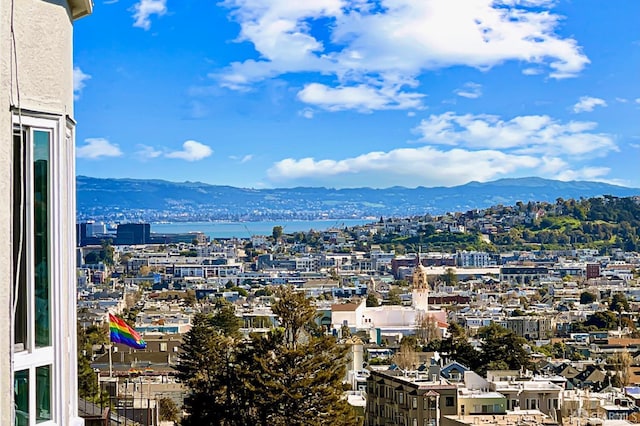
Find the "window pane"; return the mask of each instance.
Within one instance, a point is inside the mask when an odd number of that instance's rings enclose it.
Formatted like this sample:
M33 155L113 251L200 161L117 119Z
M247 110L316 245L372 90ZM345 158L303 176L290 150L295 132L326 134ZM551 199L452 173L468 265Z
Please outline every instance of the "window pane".
M27 256L26 249L27 244L26 223L25 197L26 197L24 176L25 170L26 148L25 149L26 135L23 131L21 139L20 132L15 132L14 136L13 167L13 192L12 196L13 202L13 277L12 286L18 280L16 292L13 297L17 298L14 320L14 342L16 351L27 350L27 314L28 310L26 286L27 279L26 272L26 260Z
M33 198L34 208L34 257L35 301L36 316L35 325L35 335L36 347L50 346L50 282L49 247L50 243L49 226L49 188L50 184L49 173L49 162L50 136L48 132L35 130L33 134L34 178Z
M28 378L29 374L29 370L22 370L20 371L16 371L14 377L15 407L15 426L27 426L29 423L29 382Z
M51 366L36 367L36 421L37 423L51 419Z

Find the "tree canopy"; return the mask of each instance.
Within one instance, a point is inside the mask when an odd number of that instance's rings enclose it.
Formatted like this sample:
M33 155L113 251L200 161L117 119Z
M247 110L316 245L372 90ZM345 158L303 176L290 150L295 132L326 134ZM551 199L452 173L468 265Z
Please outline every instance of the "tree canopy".
M611 311L618 312L629 311L629 304L625 295L621 293L616 293L612 296L609 308Z
M450 360L454 360L481 374L493 369L519 369L528 365L529 357L524 347L526 341L512 332L497 324L493 323L480 329L478 334L481 339L481 346L479 350L470 343L463 327L456 323L451 323L448 329L449 337L441 341L438 348L431 341L430 349L439 350Z
M593 302L596 300L596 296L594 294L587 291L583 291L580 295L580 304L588 304Z
M216 316L196 315L191 331L186 334L177 368L179 378L189 390L184 404L188 415L182 425L283 425L356 425L353 411L343 398L341 382L345 372L346 347L338 345L332 336L323 335L315 322L317 310L303 294L290 288L283 288L277 294L277 299L272 308L282 326L262 335L254 334L245 339L236 333L228 308L222 307Z

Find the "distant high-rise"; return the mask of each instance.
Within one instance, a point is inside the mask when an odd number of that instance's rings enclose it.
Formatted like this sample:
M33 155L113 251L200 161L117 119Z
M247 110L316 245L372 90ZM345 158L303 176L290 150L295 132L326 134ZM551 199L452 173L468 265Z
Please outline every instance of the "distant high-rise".
M116 240L117 244L124 245L130 245L147 244L151 242L150 235L150 224L146 223L130 223L126 224L119 224L117 228Z

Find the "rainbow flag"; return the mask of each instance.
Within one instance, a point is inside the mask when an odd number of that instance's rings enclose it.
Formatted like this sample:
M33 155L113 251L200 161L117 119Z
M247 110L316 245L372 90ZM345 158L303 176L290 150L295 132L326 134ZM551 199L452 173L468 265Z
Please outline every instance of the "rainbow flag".
M147 345L138 333L123 320L109 313L110 340L114 343L120 343L136 349L144 349Z

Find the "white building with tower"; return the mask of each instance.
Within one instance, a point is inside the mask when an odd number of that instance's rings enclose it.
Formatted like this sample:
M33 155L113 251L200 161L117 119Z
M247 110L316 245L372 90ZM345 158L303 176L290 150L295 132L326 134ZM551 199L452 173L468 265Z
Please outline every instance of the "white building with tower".
M339 333L343 326L349 327L352 332L361 331L368 331L371 341L380 342L385 336L400 336L414 334L422 318L429 317L439 331L443 334L448 325L446 321L446 312L441 310L434 310L429 307L429 296L428 269L422 265L418 256L412 276L412 306L386 305L374 307L367 307L364 299L356 303L332 304L332 329Z

